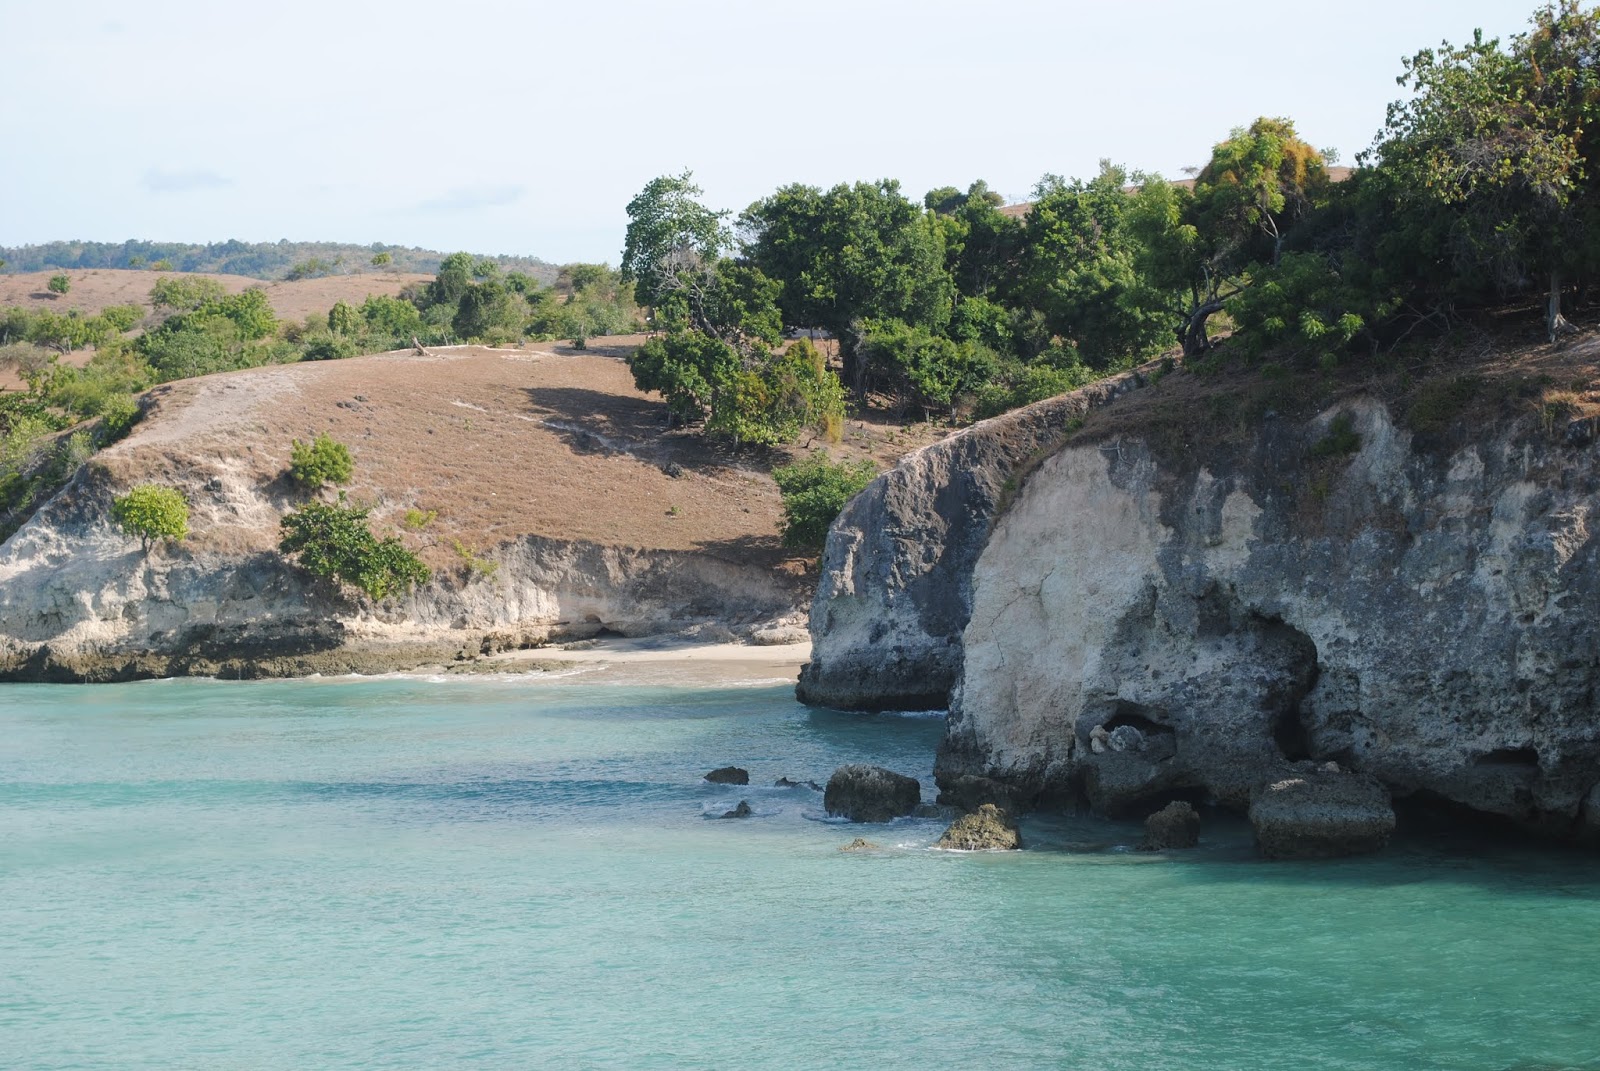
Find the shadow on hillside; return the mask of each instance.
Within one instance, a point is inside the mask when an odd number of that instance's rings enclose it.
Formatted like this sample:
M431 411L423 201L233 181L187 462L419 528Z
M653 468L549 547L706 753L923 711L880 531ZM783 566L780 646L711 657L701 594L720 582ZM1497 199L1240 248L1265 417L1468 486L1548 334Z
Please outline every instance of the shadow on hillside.
M577 453L637 453L656 450L664 428L663 407L643 399L630 399L592 389L563 387L532 387L523 389L530 403L530 414L541 420Z

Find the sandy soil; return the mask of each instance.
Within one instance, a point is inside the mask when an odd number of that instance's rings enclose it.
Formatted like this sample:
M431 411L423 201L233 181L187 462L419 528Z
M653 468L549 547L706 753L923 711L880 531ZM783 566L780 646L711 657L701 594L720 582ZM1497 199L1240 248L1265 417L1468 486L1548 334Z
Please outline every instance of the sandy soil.
M669 638L632 640L610 639L491 656L472 663L472 674L520 674L535 670L588 683L689 687L785 685L796 681L801 666L810 658L810 643L774 646L754 646L721 643L700 644ZM439 672L450 673L450 667L437 667Z

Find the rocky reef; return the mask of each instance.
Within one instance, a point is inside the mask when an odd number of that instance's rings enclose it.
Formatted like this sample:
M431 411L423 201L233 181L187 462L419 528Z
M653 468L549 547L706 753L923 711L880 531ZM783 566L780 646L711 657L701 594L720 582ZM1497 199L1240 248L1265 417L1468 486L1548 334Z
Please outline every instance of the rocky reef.
M1172 799L1208 800L1234 809L1290 807L1271 787L1328 762L1380 795L1347 843L1381 844L1388 796L1447 802L1562 838L1600 833L1600 454L1590 438L1524 419L1448 444L1417 440L1378 399L1352 396L1305 421L1266 417L1246 441L1196 459L1172 457L1136 434L1067 442L1030 465L980 450L985 425L912 457L855 503L833 531L811 623L818 646L801 697L855 707L937 702L943 682L959 673L935 773L945 802L1024 807L1083 800L1104 813L1142 814ZM1059 399L1029 419L1059 427L1067 404ZM1020 473L1027 477L1004 510L996 488Z

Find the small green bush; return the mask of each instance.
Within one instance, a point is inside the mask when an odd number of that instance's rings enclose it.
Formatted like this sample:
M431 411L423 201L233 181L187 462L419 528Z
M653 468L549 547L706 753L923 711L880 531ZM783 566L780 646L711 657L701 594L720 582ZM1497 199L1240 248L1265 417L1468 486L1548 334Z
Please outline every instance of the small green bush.
M63 295L69 292L71 287L71 280L69 276L65 274L58 274L51 277L48 282L47 288L52 294Z
M306 489L316 491L329 484L343 485L349 483L353 474L353 460L347 447L323 431L309 444L296 439L292 441L289 473L293 481Z
M112 516L121 528L130 535L138 537L146 551L155 541L168 540L182 541L188 533L188 507L184 497L177 489L151 484L137 486L124 495L113 498Z
M279 546L283 553L297 556L300 565L315 575L349 583L376 600L429 580L429 569L396 538L376 539L367 523L368 509L343 503L331 504L312 502L283 517L279 525L283 534Z
M348 337L330 335L317 338L307 344L302 358L307 361L340 360L359 355L361 350L359 343Z
M782 494L784 514L783 541L789 547L820 550L825 542L829 528L847 502L864 488L876 476L876 466L869 460L853 464L831 461L825 452L819 451L803 461L774 469L773 476Z

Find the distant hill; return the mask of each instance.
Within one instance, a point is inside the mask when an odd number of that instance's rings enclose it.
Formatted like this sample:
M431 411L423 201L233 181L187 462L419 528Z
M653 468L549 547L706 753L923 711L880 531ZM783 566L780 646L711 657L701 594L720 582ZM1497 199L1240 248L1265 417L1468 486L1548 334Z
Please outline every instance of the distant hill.
M236 240L207 244L195 244L133 240L117 243L72 240L15 247L0 246L0 257L6 261L5 271L19 273L49 270L146 268L165 259L177 271L240 275L266 280L380 272L434 275L445 252L377 243L369 245L323 242L248 243ZM483 256L507 271L518 270L549 284L555 280L560 267L533 257ZM392 263L374 268L371 258L380 253L388 253Z

